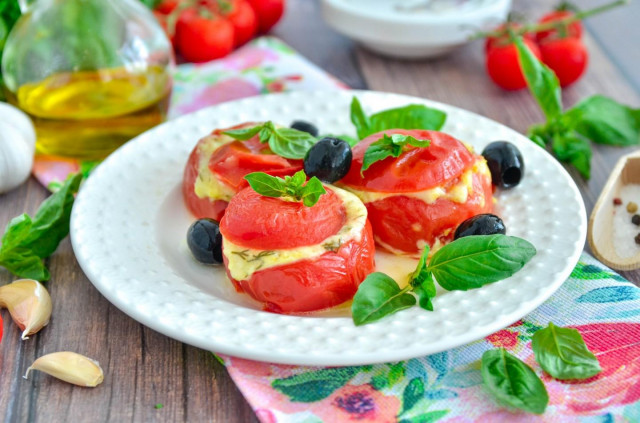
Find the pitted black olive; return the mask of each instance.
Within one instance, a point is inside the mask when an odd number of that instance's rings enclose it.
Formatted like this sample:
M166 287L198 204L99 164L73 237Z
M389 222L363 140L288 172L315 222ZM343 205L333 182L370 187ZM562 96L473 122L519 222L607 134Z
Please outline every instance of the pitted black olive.
M311 123L304 121L300 120L296 120L289 126L293 129L294 129L308 133L314 137L317 137L319 132L317 127Z
M487 162L492 178L493 185L506 189L512 188L518 185L524 175L525 167L521 153L515 145L505 141L495 141L486 146L482 153Z
M307 153L304 160L304 170L308 177L316 176L321 180L328 183L333 183L344 177L348 172L350 168L352 159L352 153L350 145L345 141L339 138L325 137L314 145Z
M189 227L187 235L187 243L190 250L195 259L201 263L217 265L222 264L222 236L220 232L218 222L212 219L203 218L196 221Z
M453 238L456 239L468 236L481 235L506 234L506 229L504 223L498 216L491 214L481 214L470 218L461 223L456 230Z

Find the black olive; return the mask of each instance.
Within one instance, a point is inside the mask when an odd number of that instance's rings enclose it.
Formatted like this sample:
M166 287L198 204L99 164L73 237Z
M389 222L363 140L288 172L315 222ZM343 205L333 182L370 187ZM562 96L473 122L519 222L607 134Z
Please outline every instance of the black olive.
M328 183L332 183L344 177L348 172L351 166L352 156L351 146L345 141L339 138L325 137L312 146L307 153L304 160L304 171L309 177L316 176L321 180Z
M195 259L201 263L218 265L223 263L222 254L222 236L219 229L219 223L212 219L204 218L196 221L189 227L187 235L187 243L190 250Z
M458 226L455 232L454 239L456 239L468 236L479 235L506 234L506 229L504 223L498 216L491 214L479 214L464 221Z
M311 123L304 121L300 120L296 120L289 126L293 129L294 129L308 133L314 137L317 137L319 132L317 127Z
M482 153L487 162L492 177L492 181L494 185L507 189L517 186L520 182L524 174L525 166L522 155L516 146L506 141L495 141L486 146Z

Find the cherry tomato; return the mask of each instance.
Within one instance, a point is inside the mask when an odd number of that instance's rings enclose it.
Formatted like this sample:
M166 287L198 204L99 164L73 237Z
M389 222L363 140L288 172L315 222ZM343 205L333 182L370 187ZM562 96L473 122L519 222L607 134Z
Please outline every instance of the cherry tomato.
M514 43L503 47L495 47L488 51L486 58L486 65L487 71L491 79L500 87L507 90L516 90L526 88L527 84L519 62L517 49ZM525 39L524 42L537 58L541 58L541 54L537 45L529 40Z
M215 15L210 18L201 15L201 12L194 9L187 9L181 13L176 25L176 42L178 49L184 58L191 62L204 62L223 57L230 53L233 49L234 33L233 25L227 20Z
M154 7L154 11L156 11L161 14L165 15L169 14L175 10L179 3L179 1L177 0L164 0Z
M258 19L259 24L258 26L259 32L264 33L268 31L279 21L284 13L284 0L248 0L255 12Z
M581 22L575 21L567 26L564 32L553 29L536 33L536 39L538 43L542 42L544 40L552 38L552 39L565 38L569 37L574 38L581 39L583 30ZM573 12L565 10L555 11L545 14L538 22L539 24L561 20L574 15Z
M233 9L226 17L233 26L234 28L234 47L242 45L251 40L256 35L258 27L258 22L256 14L250 4L244 0L239 0L233 3Z
M487 37L485 43L485 53L488 53L492 48L497 47L503 47L511 44L511 42L508 33L499 37ZM522 28L521 24L514 22L510 22L502 25L497 28L496 27L496 31L504 30L505 28L509 27L515 30ZM534 34L530 33L526 33L521 36L525 39L533 42L535 39Z
M566 87L575 82L584 74L588 64L588 53L586 48L580 39L574 38L564 38L560 39L548 39L544 41L539 45L542 56L542 61L555 72L562 87Z

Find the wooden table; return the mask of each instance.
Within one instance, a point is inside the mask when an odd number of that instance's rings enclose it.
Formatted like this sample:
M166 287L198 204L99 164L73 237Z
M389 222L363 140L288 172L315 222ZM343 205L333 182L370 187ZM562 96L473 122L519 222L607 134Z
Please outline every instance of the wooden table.
M48 285L53 301L53 317L47 328L27 341L20 341L19 332L6 311L2 312L5 336L0 346L0 415L4 422L86 422L162 421L171 422L250 422L258 420L225 371L210 353L181 343L150 330L122 313L99 294L79 268L67 238L47 263L52 276ZM353 87L409 94L449 103L484 115L522 132L531 124L542 121L542 115L528 92L507 93L495 87L488 79L483 69L482 42L476 42L447 57L431 61L395 61L374 55L333 32L321 21L318 0L289 0L287 15L274 33L309 59ZM571 105L584 96L601 93L636 107L640 106L640 74L636 70L640 63L640 51L637 47L640 31L636 23L640 17L640 4L633 2L630 6L594 18L587 23L591 64L586 77L564 92L565 106ZM98 360L105 370L105 382L96 389L79 388L36 373L27 381L21 378L27 368L38 356L60 350L76 351ZM580 188L589 214L614 163L629 150L595 145L591 181L585 182L574 170L569 171ZM0 196L0 227L4 227L11 217L24 212L32 214L48 192L32 178L19 188ZM555 2L515 0L515 7L536 19ZM0 285L16 279L2 268L0 272ZM631 280L640 284L640 271L622 273ZM579 3L584 8L604 1L584 0ZM164 404L160 410L153 407L158 403Z

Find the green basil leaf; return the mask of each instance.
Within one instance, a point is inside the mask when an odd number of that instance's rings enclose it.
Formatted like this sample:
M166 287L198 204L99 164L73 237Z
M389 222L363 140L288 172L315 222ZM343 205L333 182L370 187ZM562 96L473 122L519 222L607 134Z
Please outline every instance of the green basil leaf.
M536 360L547 373L555 378L560 380L587 379L601 372L602 368L594 354L589 351L581 335L576 329L559 327L550 322L547 328L536 331L532 339L532 347Z
M50 275L41 258L33 254L33 252L29 249L21 247L14 248L0 251L0 265L4 267L15 275L22 278L33 279L40 281L44 281L49 280Z
M326 194L326 191L322 183L318 178L314 176L307 183L300 191L302 200L304 205L308 207L312 207L318 202L321 195Z
M425 245L416 268L412 274L411 274L409 282L412 287L418 286L429 276L430 272L427 266L427 261L430 250L429 245Z
M9 250L19 245L22 240L27 237L32 226L32 221L29 215L23 214L12 219L7 225L2 240L2 245L0 246L0 250Z
M444 246L434 254L429 264L429 268L440 285L446 290L467 290L477 288L509 277L521 269L536 253L535 247L525 239L497 234L495 235L480 235L460 238Z
M304 159L307 152L317 141L317 139L308 133L291 128L279 128L281 129L276 129L271 138L269 138L269 145L272 152L286 158L293 159Z
M245 175L245 178L253 190L264 196L276 198L283 196L285 192L285 181L280 178L272 176L262 172L255 172Z
M553 71L551 70L538 59L525 44L521 36L515 37L515 44L518 51L518 58L530 91L537 101L548 120L552 120L562 114L562 109L561 90L558 79Z
M254 137L264 129L264 125L260 125L250 128L245 128L241 129L231 130L223 132L224 135L227 135L237 140L246 141Z
M481 370L484 385L500 404L512 407L536 414L543 414L550 399L543 383L533 370L528 365L502 348L487 351L482 355Z
M600 95L596 95L583 100L565 113L563 120L578 133L597 143L619 146L628 146L640 144L640 111L621 104L612 99Z
M390 136L386 134L383 134L382 138L372 143L365 152L361 169L361 175L374 163L385 159L389 157L398 157L403 153L405 145L409 145L420 148L428 147L430 143L430 140L418 140L411 136L399 134L393 134Z
M552 149L557 158L562 161L572 164L586 180L590 178L590 162L592 153L589 142L573 133L561 133L553 135L552 142Z
M395 281L385 273L375 272L369 275L360 285L353 299L352 310L352 317L356 326L362 325L376 321L386 316L401 310L415 306L416 300L414 296L406 292L407 289L401 290Z
M369 119L363 110L360 102L357 97L353 97L351 104L350 111L350 117L352 122L356 129L357 135L359 139L362 139L373 132L369 131L370 124Z
M420 284L413 288L413 292L417 294L418 298L418 303L420 307L426 310L430 311L434 311L432 300L436 295L436 287L433 278L433 274L430 272L428 272L426 278Z
M444 125L447 116L445 112L422 105L413 104L402 107L385 110L374 114L370 118L370 123L367 135L390 129L413 129L440 130Z
M287 179L285 178L290 178L290 183L296 186L303 186L306 180L306 176L305 171L301 170L297 172L291 177L288 176L284 178Z

